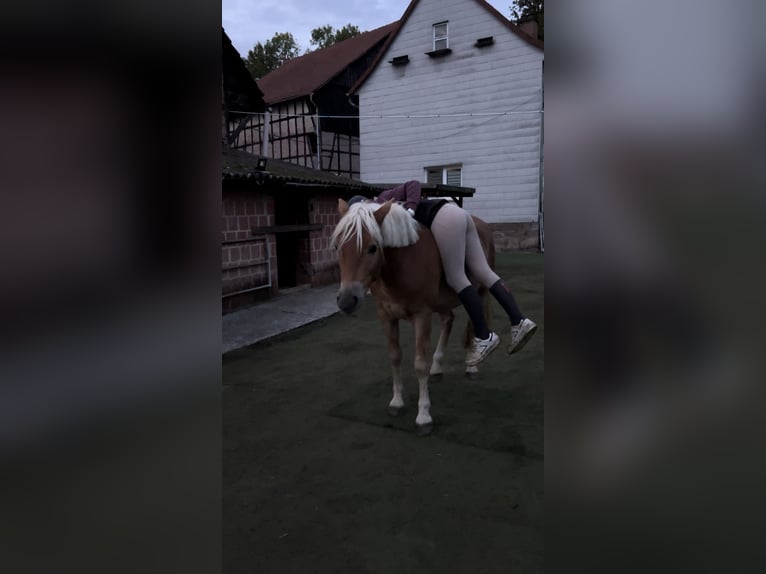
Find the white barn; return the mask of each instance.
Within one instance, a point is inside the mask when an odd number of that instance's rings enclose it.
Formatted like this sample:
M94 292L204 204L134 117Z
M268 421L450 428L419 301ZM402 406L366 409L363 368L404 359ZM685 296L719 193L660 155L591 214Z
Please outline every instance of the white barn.
M542 209L543 43L512 23L483 0L413 0L370 68L349 91L352 96L357 96L360 116L361 180L371 182L392 182L412 179L476 188L476 196L465 200L464 208L492 224L501 249L533 249L539 246L539 225Z

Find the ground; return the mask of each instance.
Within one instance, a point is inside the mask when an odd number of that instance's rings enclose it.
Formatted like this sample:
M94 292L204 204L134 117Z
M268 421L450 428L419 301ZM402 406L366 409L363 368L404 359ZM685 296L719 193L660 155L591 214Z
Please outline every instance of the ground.
M370 300L355 317L334 316L276 340L227 354L223 362L224 474L224 568L227 573L360 573L423 572L518 573L543 571L543 255L498 254L498 270L516 296L523 311L541 326L534 338L521 352L509 357L501 347L482 366L478 381L463 379L461 339L466 315L459 309L446 359L444 381L430 385L434 433L425 439L414 434L417 386L412 363L412 329L403 326L404 376L408 402L406 415L392 420L386 412L391 393L386 343ZM505 343L509 340L509 325L497 302L492 304L493 326ZM434 321L433 344L439 333Z

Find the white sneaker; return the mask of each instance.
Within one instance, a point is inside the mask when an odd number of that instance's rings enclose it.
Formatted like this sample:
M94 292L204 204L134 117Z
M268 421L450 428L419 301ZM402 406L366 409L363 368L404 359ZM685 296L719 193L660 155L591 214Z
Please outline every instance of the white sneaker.
M532 321L526 318L525 318L517 325L511 327L511 341L507 349L508 354L512 354L518 351L526 344L537 329L537 325Z
M484 340L474 337L472 345L467 353L465 362L467 366L475 366L482 362L499 344L500 340L498 335L492 332L491 331L489 338Z

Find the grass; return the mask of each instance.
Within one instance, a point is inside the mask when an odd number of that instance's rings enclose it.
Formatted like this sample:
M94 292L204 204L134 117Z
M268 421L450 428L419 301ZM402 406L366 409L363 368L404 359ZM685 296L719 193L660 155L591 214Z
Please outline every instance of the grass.
M355 318L335 316L268 343L227 354L223 364L224 466L224 571L229 572L543 572L543 475L542 452L543 418L543 256L500 253L497 270L515 294L523 311L540 325L540 330L521 352L510 357L499 349L482 366L479 381L463 380L461 336L466 316L459 309L446 359L444 381L430 385L435 434L422 439L413 432L418 387L412 366L412 328L403 324L404 374L409 408L403 418L391 419L385 414L391 391L385 339L370 301ZM510 328L499 306L493 302L493 325L507 342Z

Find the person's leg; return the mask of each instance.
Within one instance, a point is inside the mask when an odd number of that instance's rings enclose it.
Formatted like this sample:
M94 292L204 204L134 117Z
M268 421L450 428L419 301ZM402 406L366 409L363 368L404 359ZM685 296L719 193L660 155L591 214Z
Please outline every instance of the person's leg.
M448 285L456 292L473 325L475 338L473 347L469 352L466 361L471 366L478 364L499 344L499 338L489 330L484 314L484 307L478 291L471 283L465 274L466 256L466 244L469 215L455 204L448 204L440 209L432 224L431 229L439 251Z
M466 251L466 264L470 272L483 286L487 287L493 296L503 308L509 317L512 325L518 325L524 317L512 295L498 275L490 268L480 241L473 219L469 215L467 228Z
M447 204L440 209L432 222L431 231L434 237L442 262L447 283L455 292L459 293L471 284L465 273L466 255L467 221L464 212L454 204Z
M498 302L507 314L511 322L511 342L508 347L508 353L514 353L521 349L535 332L537 327L534 322L524 317L519 308L515 299L499 276L490 268L483 250L473 219L468 214L466 246L466 263L471 274L484 286L488 288L490 293Z
M466 248L465 263L470 273L477 282L488 289L492 287L496 282L500 281L500 277L493 271L489 265L478 234L474 220L468 212L464 211L466 223Z
M457 293L471 320L474 327L475 336L481 339L486 339L490 333L484 317L482 301L477 291L471 284L465 273L465 261L467 230L467 222L463 211L452 204L447 204L438 212L432 224L431 228L443 265L447 284Z
M498 279L488 290L503 308L510 318L512 325L518 325L525 317L521 312L514 298L502 280Z

